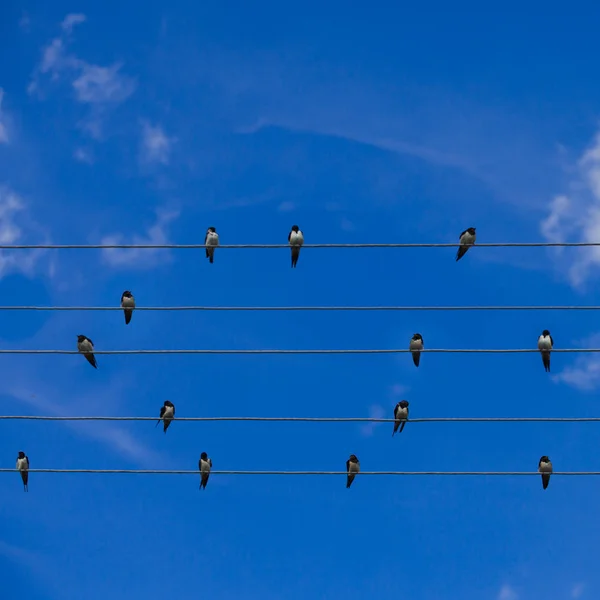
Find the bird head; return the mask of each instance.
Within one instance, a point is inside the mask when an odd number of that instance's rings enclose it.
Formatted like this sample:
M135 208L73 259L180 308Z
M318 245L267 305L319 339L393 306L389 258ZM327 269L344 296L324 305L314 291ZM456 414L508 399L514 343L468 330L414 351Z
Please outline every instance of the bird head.
M171 401L167 400L165 401L164 402L164 406L167 407L174 407L173 403Z
M19 451L18 454L18 458L20 459L25 458L25 453L23 451Z
M132 295L131 291L127 290L123 292L122 297L124 297L128 298L132 297Z
M471 227L467 229L467 230L470 235L475 235L476 232L476 228L472 227Z
M299 231L299 227L297 225L293 225L291 229L293 232L297 232Z
M86 336L80 334L80 335L77 336L78 340L78 342L83 342L86 338Z
M208 228L208 232L216 233L216 228L211 226L211 227Z
M412 338L413 340L417 341L422 339L422 337L420 333L415 333Z
M549 457L545 455L540 458L540 463L543 462L550 462Z
M355 454L351 454L349 458L350 462L358 462L358 459L356 455Z
M206 460L208 457L207 453L206 452L202 452L200 456L200 457L202 460Z
M398 405L402 408L407 408L409 406L409 402L407 400L403 400L398 403Z

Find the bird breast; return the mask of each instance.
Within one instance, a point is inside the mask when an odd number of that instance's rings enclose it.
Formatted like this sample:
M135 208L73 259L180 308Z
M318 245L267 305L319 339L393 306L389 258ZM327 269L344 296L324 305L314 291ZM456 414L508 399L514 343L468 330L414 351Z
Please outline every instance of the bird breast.
M78 342L78 349L83 352L88 352L92 351L92 346L89 341L85 340L81 342Z
M124 297L122 300L122 307L131 307L131 308L135 307L135 302L133 297Z
M400 407L397 411L396 413L396 417L398 420L402 419L406 419L408 416L408 408L404 408Z
M163 418L172 418L174 413L174 408L172 407L167 406L166 408L165 406L165 411L163 415Z
M291 232L290 239L289 243L291 244L289 245L302 245L304 241L303 234L300 232Z
M541 349L551 349L552 345L549 337L540 337L538 340L538 348Z
M213 246L217 246L219 242L218 236L216 233L210 232L207 237L206 245Z
M466 232L463 236L461 242L461 243L465 245L472 244L475 242L476 238L476 234L474 235L469 234L471 233Z
M201 460L201 472L203 473L210 472L210 466L208 462L208 461Z
M423 346L423 344L422 340L411 340L409 348L411 349L409 350L421 350Z
M27 470L27 463L25 459L17 459L17 463L16 468L19 470Z
M353 463L351 462L349 466L349 472L352 473L358 473L359 471L359 464L357 463Z
M541 463L539 469L540 472L545 473L551 473L552 471L552 465L549 463Z

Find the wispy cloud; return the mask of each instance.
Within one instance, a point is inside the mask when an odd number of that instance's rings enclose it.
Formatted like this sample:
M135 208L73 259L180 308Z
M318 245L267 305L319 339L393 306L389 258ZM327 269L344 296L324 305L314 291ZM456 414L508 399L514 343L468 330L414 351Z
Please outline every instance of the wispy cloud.
M285 201L281 203L280 203L277 209L280 212L290 212L294 210L295 210L296 206L293 202L289 201Z
M143 121L139 155L141 163L146 164L155 163L168 164L172 145L177 139L168 137L160 125L151 125L148 121Z
M0 185L0 244L11 244L24 243L27 239L26 233L36 231L43 233L39 225L32 220L28 206L24 199L6 185ZM37 250L0 251L0 277L12 272L21 272L30 276L37 272L41 259L45 254L45 250Z
M600 356L593 354L578 356L572 365L567 367L557 374L552 377L553 381L563 383L582 391L591 391L600 388ZM596 333L581 341L581 346L597 347L600 342L600 333Z
M5 122L5 117L3 113L2 106L4 94L3 88L0 88L0 144L8 144L9 140L7 129Z
M94 160L92 153L89 149L79 147L74 150L73 156L78 162L82 162L88 164L93 164Z
M361 429L361 434L365 437L371 437L377 427L384 423L372 422L362 424ZM369 407L369 418L380 419L385 417L385 410L383 406L379 405L373 405Z
M549 242L559 243L564 242L597 242L600 238L600 130L573 167L574 175L570 181L568 194L557 195L551 200L547 216L540 222L540 231ZM570 282L575 288L582 288L592 273L600 267L600 247L588 247L569 253L569 259L560 260L560 252L556 253L559 267L565 271Z
M519 596L514 589L508 584L504 584L501 588L497 596L497 600L518 600Z
M96 65L88 62L65 50L74 27L87 19L84 14L68 14L61 24L62 34L54 39L43 49L40 63L35 70L28 88L30 94L39 92L41 75L49 75L52 82L58 82L63 78L70 82L74 93L75 100L90 107L89 115L78 125L94 139L102 139L104 121L109 111L126 100L134 92L137 85L135 79L121 72L123 64L118 62L108 66Z
M67 15L64 19L61 24L61 28L69 35L72 31L73 27L78 24L80 24L86 21L86 15L79 13L72 13Z
M570 594L571 598L575 600L579 599L583 594L585 589L585 585L582 583L578 583L573 586L573 587Z
M147 229L144 235L135 235L128 237L121 233L110 234L101 239L101 244L106 245L130 244L137 245L157 245L168 244L168 225L179 216L179 211L174 210L158 209L156 222ZM102 255L105 262L114 267L122 267L143 269L155 267L157 264L166 262L170 260L170 254L168 250L160 249L128 249L108 248L102 250Z

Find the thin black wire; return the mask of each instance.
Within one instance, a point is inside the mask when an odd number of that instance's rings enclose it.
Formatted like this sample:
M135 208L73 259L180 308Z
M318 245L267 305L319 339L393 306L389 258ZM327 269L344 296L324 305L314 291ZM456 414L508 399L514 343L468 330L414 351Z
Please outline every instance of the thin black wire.
M36 244L24 244L18 245L0 244L0 249L136 249L204 249L208 247L203 244ZM459 246L458 242L452 243L384 243L304 244L302 248L438 248L451 247L455 248ZM593 247L600 246L600 242L536 242L530 243L514 242L512 243L480 243L473 245L480 247ZM263 249L290 248L290 244L235 244L231 245L218 245L217 249Z
M505 472L487 471L446 471L442 472L436 471L362 471L356 475L389 476L393 475L400 476L540 476L539 471L531 472L509 471ZM127 474L194 475L199 476L199 470L141 470L133 469L129 470L123 469L29 469L29 473L102 474ZM347 471L286 471L274 470L266 471L222 470L211 470L211 475L302 475L347 475ZM551 476L600 476L600 471L567 472L554 472ZM15 473L16 469L0 468L0 473Z
M147 350L94 350L93 353L98 355L167 354L196 354L243 355L254 354L258 355L277 354L311 355L318 354L397 354L414 352L409 349L149 349ZM470 354L474 353L495 354L530 353L540 353L538 349L424 349L418 351L424 353L453 353ZM79 350L35 349L0 349L0 354L58 354L65 355L80 354ZM571 349L553 349L551 353L600 353L600 348L573 348Z
M190 306L136 307L135 311L501 311L506 310L511 311L544 310L600 310L600 305L547 306L539 305L519 306L514 306ZM0 310L14 311L18 310L35 311L123 311L122 307L112 306L0 306Z
M360 422L385 423L395 423L395 418L347 417L266 417L244 416L217 416L215 417L173 417L174 421L206 422L225 421L297 422L339 422L343 423ZM423 418L406 419L406 423L453 422L600 422L600 417L431 417ZM156 416L50 416L28 415L0 415L0 420L31 420L54 421L156 421L161 420Z

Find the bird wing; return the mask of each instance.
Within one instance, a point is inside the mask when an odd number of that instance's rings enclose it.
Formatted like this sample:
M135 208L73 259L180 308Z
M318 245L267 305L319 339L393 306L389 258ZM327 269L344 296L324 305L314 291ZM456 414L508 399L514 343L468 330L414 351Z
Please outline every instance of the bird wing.
M290 242L292 233L292 231L290 231L288 235L288 242Z
M208 238L209 236L209 232L207 231L205 236L204 245L208 244L207 243Z
M553 346L554 344L552 336L550 336L551 345Z
M25 462L28 469L29 469L29 460L27 456L25 458Z
M209 457L208 461L209 467L213 468L212 467L212 461Z
M162 406L160 410L160 417L161 419L164 415L166 411L166 407L164 406Z
M469 230L465 230L460 234L459 239L460 240L468 231Z
M350 460L347 460L346 463L346 467L348 474L350 471Z

